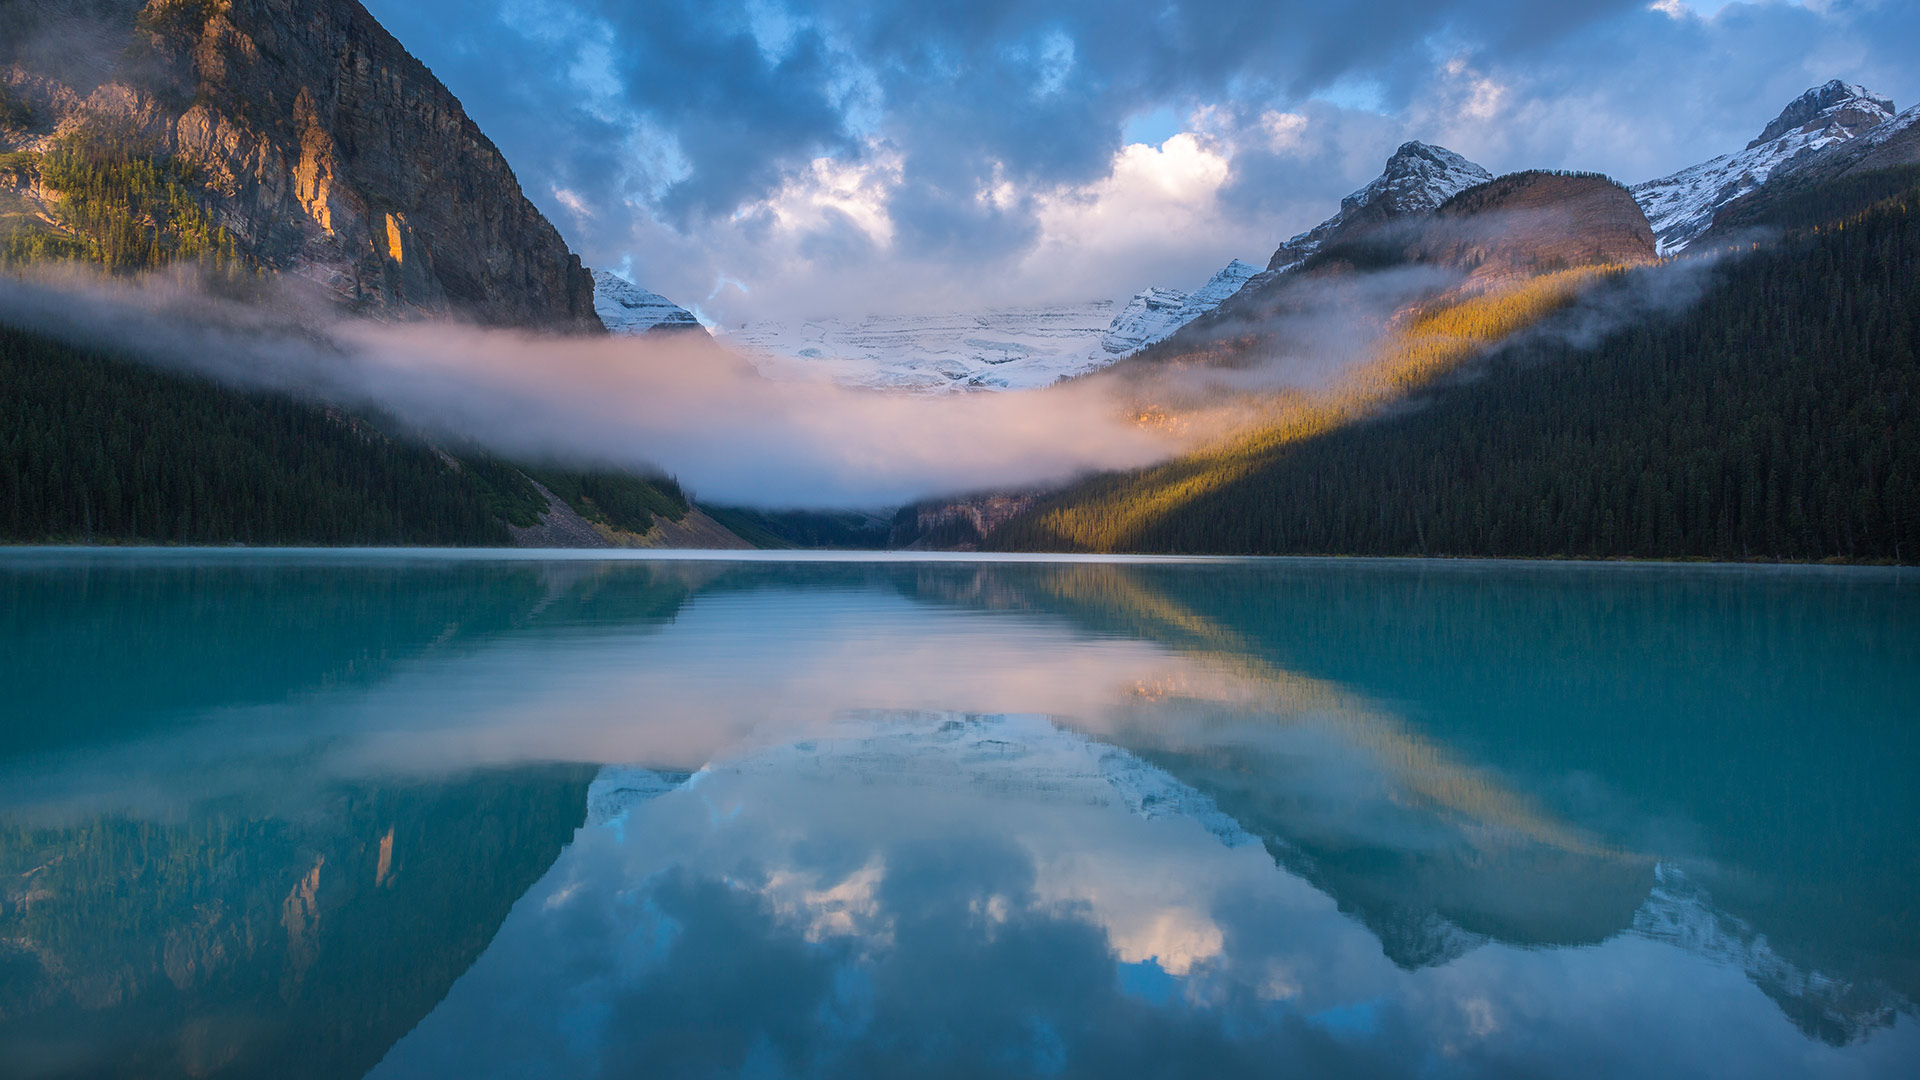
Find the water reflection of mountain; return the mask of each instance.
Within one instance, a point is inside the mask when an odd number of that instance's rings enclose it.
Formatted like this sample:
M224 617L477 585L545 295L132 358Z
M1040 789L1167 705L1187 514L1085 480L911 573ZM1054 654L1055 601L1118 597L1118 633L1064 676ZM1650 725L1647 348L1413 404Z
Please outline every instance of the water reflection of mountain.
M76 586L0 569L0 641L0 681L28 688L1 707L0 758L128 736L229 707L386 685L424 660L481 658L488 644L655 633L697 599L751 591L894 595L1070 628L1091 638L1149 642L1183 657L1181 681L1134 687L1130 704L1070 721L1216 806L1369 929L1402 967L1440 963L1483 941L1579 946L1631 931L1736 965L1808 1033L1841 1044L1887 1023L1920 995L1920 921L1911 917L1911 886L1920 879L1919 798L1908 781L1920 765L1915 590L1887 581L1606 568L1549 570L1285 563L1265 566L657 564L363 561L337 567L185 560L178 567L91 565ZM212 1007L219 995L277 997L292 955L287 922L321 854L313 903L341 882L379 879L380 824L345 801L309 821L235 814L178 826L99 821L47 834L9 825L0 870L13 866L0 938L36 941L0 971L0 1044L59 1035L84 996L128 1018L119 1027L158 1046L158 1031L224 1033L206 1046L256 1046L233 1032L292 1029ZM523 798L512 784L483 799L476 779L403 789L470 799L432 844L473 864L443 872L462 887L492 872L501 913L540 868L512 863L534 840L488 841L487 800ZM130 890L165 919L113 914L111 943L89 947L77 921L113 909L102 881L134 864L165 867ZM580 819L585 779L574 777L569 816L549 807L555 846ZM367 940L397 951L415 932L366 928ZM91 867L78 885L50 886L66 865ZM67 914L31 932L13 928L37 912ZM385 902L385 886L354 893L349 905ZM344 1035L313 1059L347 1060ZM93 854L52 864L41 847ZM328 933L382 918L331 919ZM348 1005L301 997L314 1014ZM177 986L168 956L190 959ZM189 998L205 1022L185 1025Z
M514 903L549 867L583 819L591 768L530 767L433 784L344 788L296 818L264 818L213 810L165 824L107 816L64 827L0 826L0 1043L7 1048L9 1076L360 1076L434 1006L486 945Z
M921 574L903 588L929 599L1005 610L1055 610L1095 632L1146 637L1204 661L1237 688L1229 705L1203 687L1145 688L1162 699L1139 723L1102 733L1207 795L1265 842L1277 861L1320 885L1378 935L1387 954L1403 965L1440 962L1484 937L1526 945L1583 945L1629 929L1692 928L1658 935L1738 964L1808 1033L1833 1043L1854 1039L1920 998L1920 922L1911 917L1911 883L1920 880L1920 849L1908 827L1920 809L1910 778L1920 766L1920 664L1910 627L1920 608L1920 590L1870 580L1608 568L1565 569L1278 564L1229 574L1210 567L983 567L971 575ZM1369 794L1336 765L1357 751L1378 764L1391 785ZM1655 854L1690 866L1688 905L1656 882ZM1188 723L1167 724L1169 705L1188 709Z

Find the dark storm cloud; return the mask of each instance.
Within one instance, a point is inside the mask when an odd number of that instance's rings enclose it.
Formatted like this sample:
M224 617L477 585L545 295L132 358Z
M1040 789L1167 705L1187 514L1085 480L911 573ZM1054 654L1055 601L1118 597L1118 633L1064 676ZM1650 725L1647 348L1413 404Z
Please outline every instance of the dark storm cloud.
M845 150L863 104L879 110L879 132L908 153L911 177L932 192L966 192L997 163L1013 181L1081 182L1103 174L1127 116L1165 101L1238 94L1304 96L1358 70L1385 75L1424 56L1425 39L1452 29L1496 42L1550 39L1607 12L1638 6L1628 0L1587 0L1571 4L1368 0L1340 5L1242 0L1187 5L1146 2L852 3L761 4L592 0L376 0L369 6L447 77L489 125L505 120L523 137L539 133L563 160L543 163L577 181L606 189L608 134L574 81L582 53L602 52L622 98L677 139L692 173L669 185L659 204L668 212L721 214L776 187L784 169L824 151Z
M1007 275L1043 243L1043 200L1107 178L1131 117L1213 107L1233 173L1220 199L1247 227L1244 250L1220 250L1222 235L1167 236L1164 284L1179 284L1232 256L1262 259L1279 240L1325 215L1406 137L1443 142L1498 171L1529 166L1594 168L1636 181L1739 147L1793 95L1832 76L1863 82L1907 105L1920 87L1906 53L1920 36L1920 11L1906 3L1833 3L1815 11L1781 1L1658 11L1642 0L1362 0L1341 4L1304 0L977 0L910 3L869 0L367 0L375 13L442 76L514 162L529 192L593 264L618 265L628 257L646 282L697 305L722 277L743 279L758 300L829 270L868 295L934 272L952 273L951 292ZM824 156L849 167L883 169L885 238L834 212L784 228L807 234L783 248L765 206ZM1256 137L1262 114L1279 108L1312 121L1302 143L1277 147ZM1095 280L1054 282L1074 298L1104 295L1137 266ZM1466 98L1473 77L1504 94L1491 103Z

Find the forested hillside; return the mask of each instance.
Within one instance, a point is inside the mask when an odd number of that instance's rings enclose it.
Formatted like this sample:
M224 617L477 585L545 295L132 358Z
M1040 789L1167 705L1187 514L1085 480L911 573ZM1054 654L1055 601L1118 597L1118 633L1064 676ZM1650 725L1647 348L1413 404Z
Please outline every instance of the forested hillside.
M1716 267L1706 296L1677 315L1626 309L1617 328L1590 346L1556 335L1531 335L1405 406L1283 443L1241 444L1210 468L1218 483L1180 487L1168 476L1194 462L1092 479L1034 507L987 538L991 548L1125 551L1917 561L1920 544L1920 174L1905 169L1849 180L1845 192L1798 194L1750 224L1787 226L1780 238ZM1631 275L1675 272L1656 267L1614 277L1589 296L1588 311L1630 299L1642 284ZM1851 214L1814 226L1822 200Z
M70 348L22 330L0 329L0 542L118 542L385 545L505 545L512 542L507 526L535 525L548 505L535 480L590 521L629 533L646 533L657 515L679 520L689 506L673 481L617 473L525 468L464 447L448 453L359 417L279 395L238 391L201 379Z

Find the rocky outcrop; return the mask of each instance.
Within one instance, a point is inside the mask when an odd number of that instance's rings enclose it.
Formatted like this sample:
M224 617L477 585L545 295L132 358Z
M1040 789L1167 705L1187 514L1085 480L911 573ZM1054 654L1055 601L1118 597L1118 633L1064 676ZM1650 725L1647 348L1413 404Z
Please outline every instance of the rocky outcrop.
M4 149L45 151L64 136L101 131L181 168L193 180L193 196L254 265L311 282L354 312L388 318L447 313L484 324L598 332L592 279L549 221L525 198L511 168L450 92L355 0L104 0L77 14L68 6L23 0L0 14L8 97L29 119L0 138Z
M1279 272L1298 265L1327 245L1351 239L1373 227L1430 213L1459 192L1494 178L1486 169L1443 147L1411 140L1399 147L1386 164L1382 174L1365 187L1343 198L1339 213L1281 245L1270 260L1267 272Z
M1847 84L1835 79L1805 92L1781 112L1745 149L1752 150L1792 133L1811 134L1832 129L1851 137L1879 124L1895 113L1893 102L1860 86Z
M1190 319L1182 319L1189 298L1187 294L1174 288L1150 287L1134 295L1115 318L1101 338L1102 349L1111 356L1118 357L1129 355L1148 345L1165 338Z

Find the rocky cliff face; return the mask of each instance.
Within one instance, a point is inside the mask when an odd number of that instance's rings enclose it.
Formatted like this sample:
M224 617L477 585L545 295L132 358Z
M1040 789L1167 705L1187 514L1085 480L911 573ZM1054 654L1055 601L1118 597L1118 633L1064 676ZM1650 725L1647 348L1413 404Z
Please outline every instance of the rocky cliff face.
M118 154L150 164L219 231L216 241L252 265L312 282L353 311L379 317L449 314L492 325L598 332L593 281L555 229L523 195L512 170L447 89L355 0L99 0L87 4L13 0L0 11L0 72L11 124L0 126L0 148L31 161L63 151ZM15 196L50 230L79 230L63 213L56 172L16 168Z

